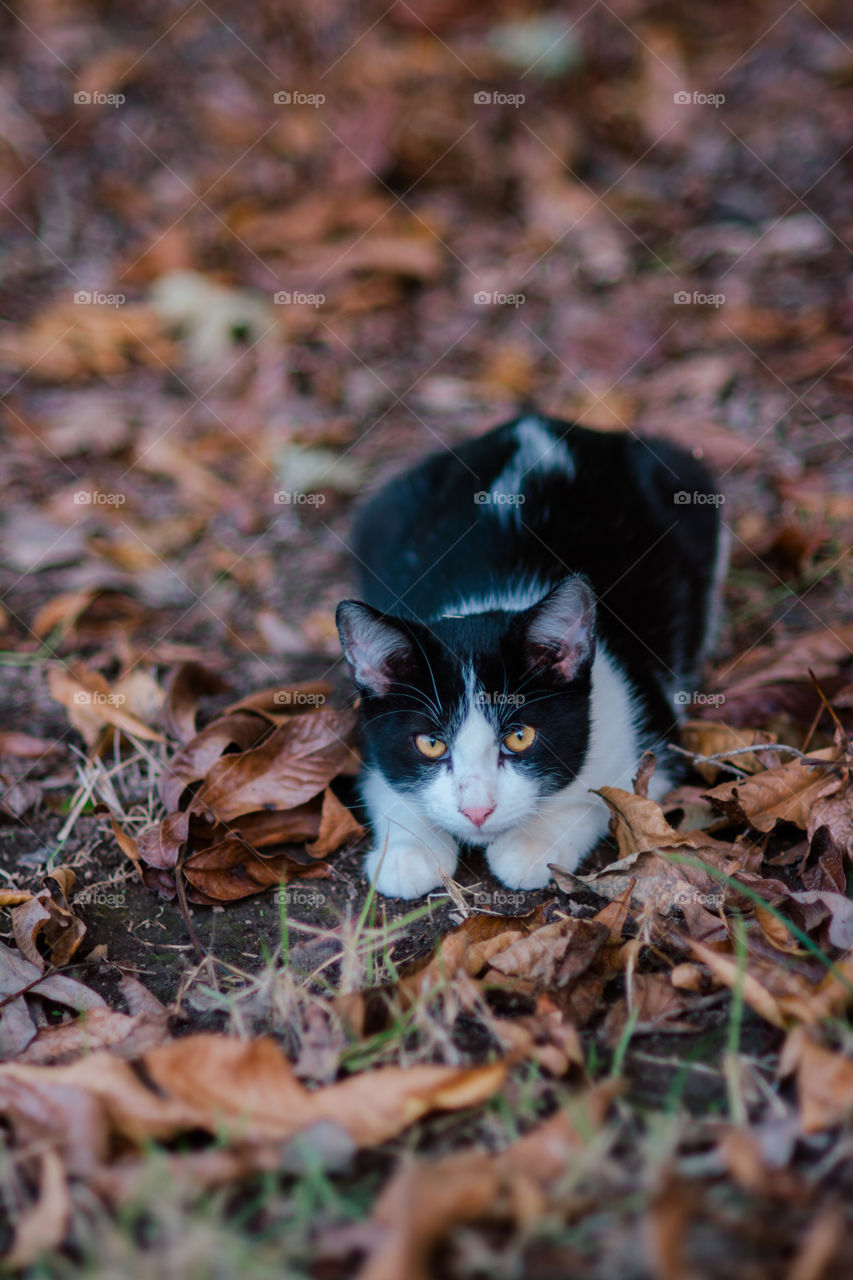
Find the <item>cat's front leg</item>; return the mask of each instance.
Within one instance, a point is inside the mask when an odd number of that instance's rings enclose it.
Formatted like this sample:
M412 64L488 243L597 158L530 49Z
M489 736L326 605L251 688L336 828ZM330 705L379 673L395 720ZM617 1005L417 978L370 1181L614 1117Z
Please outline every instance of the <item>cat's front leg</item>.
M608 811L601 800L561 801L559 794L546 800L542 812L530 822L497 838L486 850L487 861L494 875L509 888L527 890L544 888L550 879L549 863L554 863L572 872L608 829Z
M392 787L378 771L372 770L366 775L362 789L368 808L373 835L373 847L366 857L365 869L369 879L374 882L378 892L386 896L407 899L417 898L442 884L441 872L452 875L459 859L456 840L432 826L414 804Z

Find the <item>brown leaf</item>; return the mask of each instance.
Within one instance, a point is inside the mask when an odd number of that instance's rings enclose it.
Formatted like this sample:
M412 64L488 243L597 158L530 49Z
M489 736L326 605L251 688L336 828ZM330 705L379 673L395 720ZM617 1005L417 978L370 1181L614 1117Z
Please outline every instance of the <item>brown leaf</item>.
M277 1044L268 1038L246 1042L229 1037L201 1034L171 1042L145 1055L143 1062L150 1079L166 1095L206 1115L205 1127L215 1133L220 1125L235 1135L265 1139L287 1137L321 1119L334 1121L348 1131L359 1145L373 1145L394 1136L430 1110L457 1110L486 1100L501 1086L506 1070L504 1063L469 1069L426 1065L407 1068L383 1068L361 1073L311 1093L299 1083Z
M88 608L98 591L98 586L90 585L79 590L63 593L48 600L39 609L32 620L31 627L35 635L41 639L50 634L55 628L60 627L64 630L71 628L83 612Z
M845 780L829 767L809 767L797 759L788 764L765 770L746 779L722 783L707 794L707 799L733 820L743 822L768 833L779 820L793 823L803 829L807 827L812 807L817 801L838 791ZM832 747L813 752L813 759L829 762L838 761L838 748Z
M206 849L197 851L186 858L183 864L184 875L190 884L212 902L234 901L280 884L297 875L305 874L307 870L284 854L271 857L261 857L236 836L230 835Z
M319 831L316 839L306 845L306 852L315 858L323 858L336 851L345 844L358 839L365 834L365 828L359 824L350 810L338 800L331 788L327 787L323 795Z
M90 748L97 743L106 725L111 725L119 730L147 741L162 741L162 735L154 731L136 715L124 709L126 694L116 692L100 674L85 667L67 668L53 665L47 673L50 695L67 709L70 724L79 731Z
M45 1064L71 1061L99 1050L108 1050L121 1059L133 1059L162 1043L168 1036L168 1014L164 1009L158 1016L145 1012L129 1015L107 1008L94 1008L76 1019L59 1025L42 1028L24 1051L16 1058L19 1062Z
M237 713L227 716L219 717L208 725L167 762L160 783L161 797L169 813L176 811L186 788L205 778L212 766L232 747L240 754L260 742L269 732L269 726L261 717L248 713Z
M355 725L355 712L325 708L315 713L291 716L259 746L217 761L209 769L193 805L208 808L221 821L227 822L241 815L267 807L281 809L300 805L325 788L350 758L351 751L347 741Z
M847 853L848 857L853 859L853 789L848 783L843 789L831 796L818 798L812 805L808 815L806 829L809 839L814 839L821 828L828 828L834 843Z
M188 661L176 668L168 681L164 717L165 727L168 733L184 745L196 736L196 719L199 709L199 702L202 697L223 693L229 688L228 682L216 671L195 661Z
M833 674L839 665L848 659L853 648L853 624L819 629L794 638L786 638L773 644L752 648L741 658L728 664L713 678L714 687L725 688L727 702L735 699L757 687L788 681L799 681L807 677L809 669L813 670L818 679Z
M609 938L610 930L607 925L599 922L568 917L543 927L513 943L509 947L490 958L490 967L506 975L530 979L538 985L549 987L563 987L568 985L589 967Z
M489 963L491 956L502 952L529 932L536 916L510 917L482 914L475 914L466 918L461 925L442 938L435 954L425 965L420 965L403 977L398 987L398 992L405 1003L413 1002L430 992L437 986L452 981L459 973L474 977L481 974Z
M78 949L86 934L86 926L68 907L66 895L72 892L76 877L69 867L59 867L45 878L55 881L55 888L45 888L25 902L14 908L11 914L15 939L24 957L41 970L44 966L44 958L39 948L39 942L45 946L50 963L57 968L67 964Z
M782 1052L779 1067L780 1075L796 1074L801 1125L804 1133L813 1133L846 1124L853 1113L853 1060L823 1047L808 1028L801 1026L793 1029L789 1034Z
M111 829L119 847L132 862L141 876L141 864L138 841L122 828L115 817L111 813L110 818Z
M777 735L757 729L734 729L723 722L704 720L690 720L683 724L681 730L682 741L687 750L703 756L719 755L727 751L754 745L762 745L778 741ZM751 752L735 756L732 762L749 774L779 764L778 755L768 752L760 752L761 758ZM720 774L720 767L715 764L697 762L693 766L710 784Z
M188 838L190 816L187 812L170 813L158 823L143 830L140 834L137 844L139 858L151 867L167 869L174 867Z
M7 1268L27 1268L46 1253L62 1244L70 1221L72 1207L64 1163L56 1150L45 1150L39 1154L39 1188L37 1201L21 1213L14 1225L14 1237L10 1250L2 1260Z
M435 1274L432 1263L437 1245L461 1223L481 1218L514 1219L527 1226L539 1218L588 1140L583 1135L599 1130L615 1091L611 1082L588 1090L574 1099L574 1109L587 1123L576 1125L571 1116L562 1109L498 1154L472 1149L429 1160L403 1159L376 1202L370 1220L375 1232L370 1253L358 1276L358 1280L431 1280Z
M597 792L605 801L611 810L611 833L617 841L621 857L649 850L682 845L695 845L696 841L689 836L675 831L667 821L661 808L656 802L636 794L611 787L604 787Z
M777 1027L785 1029L786 1021L778 1001L762 983L747 969L741 972L734 957L717 951L693 938L685 938L695 957L704 963L719 982L733 990L742 983L743 998L760 1016Z
M133 360L161 369L175 359L172 345L164 339L159 319L149 307L137 304L116 306L59 302L39 313L30 325L24 328L4 331L0 337L0 366L19 371L39 380L61 383L122 373Z

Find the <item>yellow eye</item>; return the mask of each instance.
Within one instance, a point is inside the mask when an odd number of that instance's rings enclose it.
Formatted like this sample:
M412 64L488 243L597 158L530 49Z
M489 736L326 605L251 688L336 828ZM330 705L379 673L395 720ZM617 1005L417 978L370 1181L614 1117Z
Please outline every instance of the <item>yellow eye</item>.
M416 736L415 743L421 754L430 759L435 760L439 759L444 756L447 750L447 744L441 739L435 735L428 735L422 734Z
M536 737L536 730L529 726L523 726L514 730L504 738L503 743L512 753L521 753L527 751L532 745Z

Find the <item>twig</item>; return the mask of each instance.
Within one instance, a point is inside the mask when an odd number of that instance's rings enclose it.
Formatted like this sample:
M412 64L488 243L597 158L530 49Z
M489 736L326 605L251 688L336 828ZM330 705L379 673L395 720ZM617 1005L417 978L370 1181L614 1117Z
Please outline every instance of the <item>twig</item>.
M183 864L187 851L185 847L178 858L175 866L176 880L176 886L179 905L192 942L202 960L207 960L211 958L209 951L204 945L199 937L191 918L189 908L183 876Z
M745 746L728 750L711 755L704 755L690 751L676 744L669 744L669 749L677 752L689 758L697 763L723 763L732 757L766 751L779 751L786 752L812 767L832 768L836 762L815 759L799 749L784 744L774 743L758 743L751 746Z

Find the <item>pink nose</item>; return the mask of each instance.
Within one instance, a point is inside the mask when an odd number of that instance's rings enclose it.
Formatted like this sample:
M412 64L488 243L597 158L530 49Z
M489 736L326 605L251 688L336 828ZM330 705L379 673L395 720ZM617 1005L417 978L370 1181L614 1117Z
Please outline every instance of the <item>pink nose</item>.
M495 806L489 807L482 806L476 807L461 808L460 812L465 816L478 828L482 826L486 820L494 810Z

